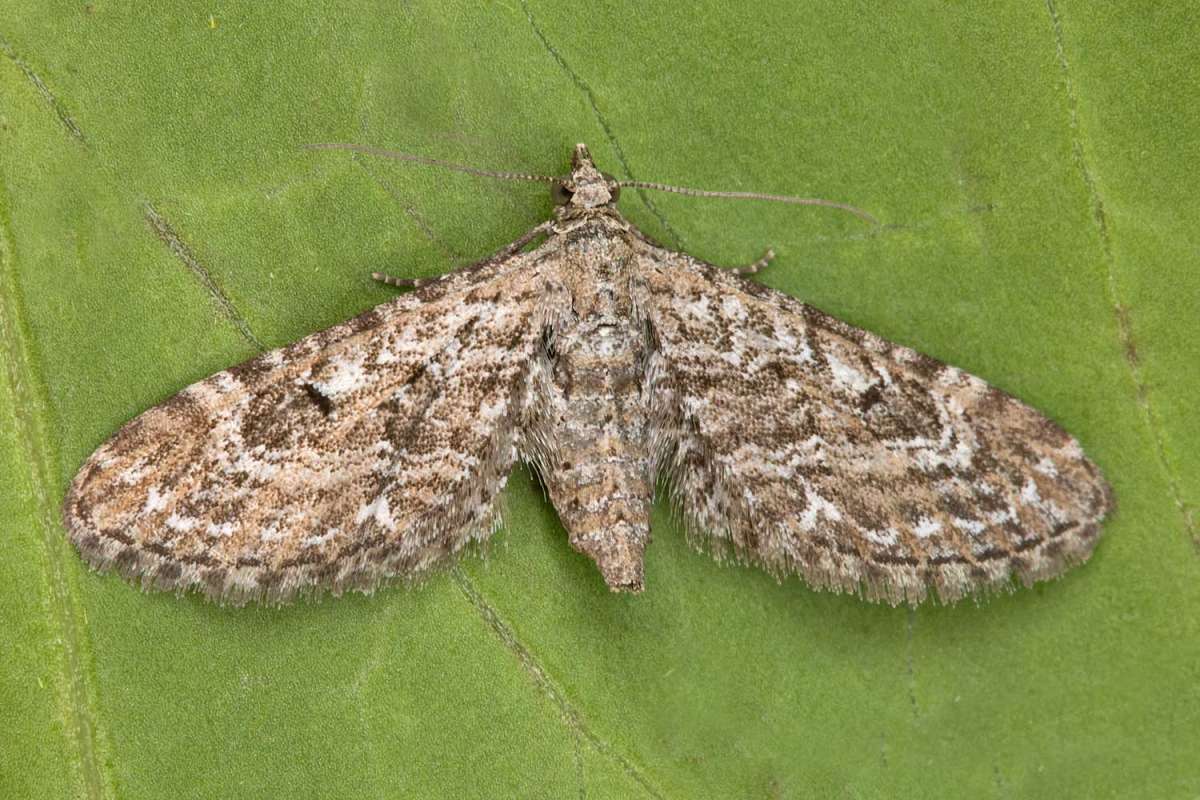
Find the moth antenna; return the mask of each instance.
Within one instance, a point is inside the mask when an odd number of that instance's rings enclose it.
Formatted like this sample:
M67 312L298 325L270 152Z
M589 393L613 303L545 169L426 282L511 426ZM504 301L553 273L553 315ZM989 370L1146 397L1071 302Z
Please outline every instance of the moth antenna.
M758 200L800 205L829 207L849 212L873 225L879 225L878 219L869 213L849 204L818 198L809 198L751 192L717 191L701 190L653 182L637 181L620 181L617 185L623 188L650 189L690 196Z
M514 172L486 170L433 158L373 147L346 143L317 143L302 145L305 150L346 150L370 155L431 165L477 176L501 179L561 184L561 179L556 177Z

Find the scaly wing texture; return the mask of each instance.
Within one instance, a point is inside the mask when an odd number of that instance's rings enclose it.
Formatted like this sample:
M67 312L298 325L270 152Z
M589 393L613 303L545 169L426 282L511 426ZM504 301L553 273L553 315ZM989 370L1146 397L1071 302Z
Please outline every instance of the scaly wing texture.
M211 597L235 603L257 600L279 602L310 588L371 590L385 576L414 576L440 558L490 534L495 522L494 501L514 462L516 427L526 395L525 374L541 329L543 259L535 252L497 257L452 274L346 322L201 381L128 423L90 457L74 480L63 506L71 539L94 567L115 569L149 587L181 590L196 586Z
M872 600L918 603L932 590L949 603L973 592L1009 588L1014 575L1026 584L1052 577L1089 558L1112 500L1108 485L1071 436L1038 412L974 376L836 320L788 296L684 255L653 248L642 259L645 300L658 349L648 368L648 390L655 394L658 445L690 530L719 555L728 549L777 573L799 573L814 587L859 593Z

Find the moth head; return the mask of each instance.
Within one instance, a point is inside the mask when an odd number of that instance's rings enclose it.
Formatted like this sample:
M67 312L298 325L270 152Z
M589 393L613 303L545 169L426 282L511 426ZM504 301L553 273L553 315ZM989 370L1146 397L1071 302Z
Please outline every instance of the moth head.
M570 175L552 184L552 197L557 205L573 207L577 209L597 208L615 203L619 196L619 184L612 176L601 172L596 168L585 145L581 143L576 145L572 158L572 170Z

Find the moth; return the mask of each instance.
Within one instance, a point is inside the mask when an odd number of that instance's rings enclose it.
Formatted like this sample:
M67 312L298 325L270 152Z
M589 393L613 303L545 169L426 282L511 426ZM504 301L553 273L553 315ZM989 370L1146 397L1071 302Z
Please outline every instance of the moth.
M599 172L583 144L575 147L570 174L560 178L466 171L550 182L557 202L554 215L492 256L433 280L408 282L412 290L353 319L200 381L125 425L86 461L71 485L62 509L69 537L92 567L115 570L146 588L199 591L222 602L282 602L314 589L371 591L389 576L416 577L492 534L500 523L498 496L518 460L535 468L574 548L591 559L612 591L642 591L650 512L661 477L693 543L716 556L754 563L778 575L798 574L812 586L894 604L916 604L933 594L943 602L1050 578L1089 558L1113 501L1109 485L1073 438L1042 414L972 375L843 322L747 277L767 259L741 270L726 270L657 244L634 227L615 207L621 186L693 191L617 180Z

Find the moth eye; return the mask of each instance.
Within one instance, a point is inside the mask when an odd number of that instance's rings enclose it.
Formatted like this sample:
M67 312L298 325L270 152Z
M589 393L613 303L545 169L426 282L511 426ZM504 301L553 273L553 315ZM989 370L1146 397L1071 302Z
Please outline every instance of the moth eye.
M564 185L559 183L555 183L551 185L551 193L553 201L557 205L565 205L569 203L574 193Z

